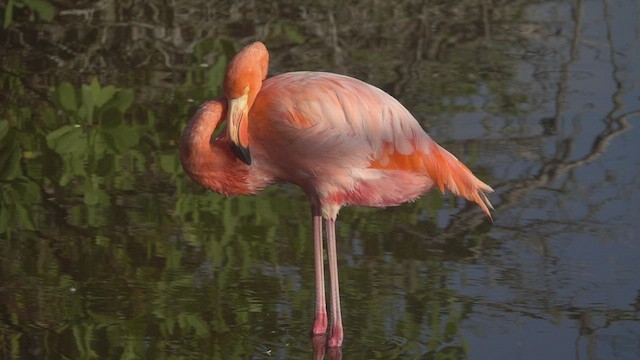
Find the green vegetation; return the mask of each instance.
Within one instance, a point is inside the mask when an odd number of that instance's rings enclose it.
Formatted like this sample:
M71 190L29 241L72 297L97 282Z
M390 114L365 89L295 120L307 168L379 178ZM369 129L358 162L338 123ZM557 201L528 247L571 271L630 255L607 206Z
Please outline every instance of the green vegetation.
M25 8L36 13L42 19L46 21L50 21L53 19L55 10L54 6L47 1L43 0L8 0L4 9L3 28L6 29L12 24L15 9L21 9Z

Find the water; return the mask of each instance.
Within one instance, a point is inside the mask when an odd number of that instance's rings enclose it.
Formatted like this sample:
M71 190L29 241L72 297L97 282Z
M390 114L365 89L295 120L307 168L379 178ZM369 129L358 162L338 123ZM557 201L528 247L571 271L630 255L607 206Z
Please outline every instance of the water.
M100 2L32 3L7 15L8 5L3 5L4 28L0 33L0 206L0 358L245 358L478 359L640 359L640 246L637 221L640 216L639 168L640 70L638 4L631 1L590 1L394 3L193 2L181 4ZM417 202L386 209L345 208L337 220L345 341L342 351L325 351L308 336L313 317L313 255L308 207L303 193L290 185L272 187L259 196L228 199L201 190L187 179L179 165L175 142L199 103L219 94L225 63L243 44L260 39L271 49L271 74L294 70L321 70L348 74L379 86L403 102L435 139L454 153L497 191L490 198L496 208L493 225L475 207L448 195L428 194Z

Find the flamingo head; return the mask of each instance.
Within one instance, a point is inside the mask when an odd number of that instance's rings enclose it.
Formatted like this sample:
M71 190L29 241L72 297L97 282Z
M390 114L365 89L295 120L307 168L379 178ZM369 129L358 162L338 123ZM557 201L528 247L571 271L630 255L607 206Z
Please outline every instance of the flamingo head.
M231 147L237 157L247 164L251 165L251 158L249 148L249 112L267 74L269 54L264 44L260 42L254 42L241 50L230 62L227 68L224 81L224 93L228 101L227 120L227 129Z

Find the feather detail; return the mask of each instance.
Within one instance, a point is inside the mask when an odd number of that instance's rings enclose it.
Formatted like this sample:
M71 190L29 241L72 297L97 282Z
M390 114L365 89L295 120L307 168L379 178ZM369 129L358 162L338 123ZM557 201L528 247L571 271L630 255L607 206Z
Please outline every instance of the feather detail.
M478 204L490 219L492 218L489 209L494 209L485 194L494 191L491 187L481 181L461 162L453 155L432 140L427 138L428 145L423 151L417 150L415 144L411 144L413 151L408 154L403 154L396 150L392 143L385 143L377 157L371 161L370 169L399 170L426 174L443 193L447 190L451 191L454 195L461 196Z
M460 196L477 203L490 219L492 219L489 209L493 210L493 206L488 199L485 194L493 192L492 188L480 180L461 162L456 157L434 142L430 146L429 152L422 155L423 162L429 176L443 194L446 188L455 195Z

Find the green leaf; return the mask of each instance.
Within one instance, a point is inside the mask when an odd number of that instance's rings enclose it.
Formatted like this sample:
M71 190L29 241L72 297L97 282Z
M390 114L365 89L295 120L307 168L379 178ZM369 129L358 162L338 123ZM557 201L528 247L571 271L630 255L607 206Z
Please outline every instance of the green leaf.
M7 232L9 222L10 218L10 210L6 207L3 206L3 211L0 211L0 234Z
M160 154L160 168L166 172L170 174L175 174L177 169L177 154L175 153L168 153L164 154Z
M225 58L230 59L234 57L237 51L234 46L234 42L231 41L226 39L220 39L219 42L219 46L221 49L223 54L227 57Z
M133 90L129 89L120 89L104 107L114 107L123 113L129 108L133 101L134 94Z
M44 129L51 128L55 127L57 123L57 118L55 112L55 111L52 107L48 106L44 106L41 111L41 117Z
M84 203L91 206L96 205L108 205L109 201L109 196L104 190L99 187L99 178L94 175L85 178L84 189Z
M73 125L65 125L53 131L46 136L48 146L51 148L54 148L56 142L63 136L68 133L73 131L78 128L77 126Z
M81 127L73 125L65 125L48 134L46 138L48 147L60 154L73 153L83 153L86 151L87 143L86 137Z
M84 203L91 206L99 204L99 190L96 183L94 184L90 177L85 180L84 187Z
M93 94L92 87L83 84L81 88L82 100L84 111L84 115L88 123L91 124L93 123L93 114L94 110L95 102Z
M0 149L0 180L10 180L14 179L19 176L21 172L20 165L21 154L21 150L17 142L11 140L8 144L4 145Z
M97 78L95 77L93 77L91 82L90 85L91 91L94 99L97 99L101 90L101 86Z
M3 28L6 29L9 27L12 21L14 2L14 0L9 0L7 4L5 9L4 20Z
M104 132L97 132L92 144L94 153L96 157L96 161L101 159L104 155L106 153L111 149L111 145L107 135L105 136Z
M96 101L95 103L96 107L100 108L101 107L106 103L111 100L116 92L116 88L111 85L109 85L99 90L95 99Z
M9 123L7 120L0 120L0 140L1 140L6 136L9 131L10 128Z
M121 124L120 126L113 128L105 129L104 133L108 134L111 138L112 143L115 148L119 153L123 153L127 151L131 148L138 144L140 139L140 135L138 131L131 126L125 124Z
M53 19L55 7L46 1L42 0L23 0L25 4L36 12L37 12L40 17L45 20L49 21Z
M100 113L100 124L103 129L111 129L119 127L123 122L123 116L121 112L115 107L110 107Z
M17 214L24 224L25 228L29 230L35 230L36 228L32 219L32 213L31 208L26 208L23 204L19 203L15 203L16 211L17 209Z
M209 89L214 89L217 93L221 89L226 69L228 62L228 58L222 54L218 58L215 64L210 68L208 72L208 76L207 80Z
M72 180L77 176L86 176L87 172L85 165L86 165L86 147L83 152L79 152L78 154L71 154L63 157L64 162L64 166L59 183L61 186L65 186Z
M63 108L70 111L77 111L78 107L76 97L76 93L74 87L70 83L66 82L62 82L58 87L57 91L58 93L58 98Z
M114 174L115 163L116 165L115 156L112 154L106 154L99 159L95 168L95 174L98 176L107 177L111 176L112 178ZM121 175L126 176L126 173Z
M22 182L20 187L16 187L19 194L20 199L24 202L28 204L33 204L41 202L41 194L39 185L35 182L27 180L27 181Z

